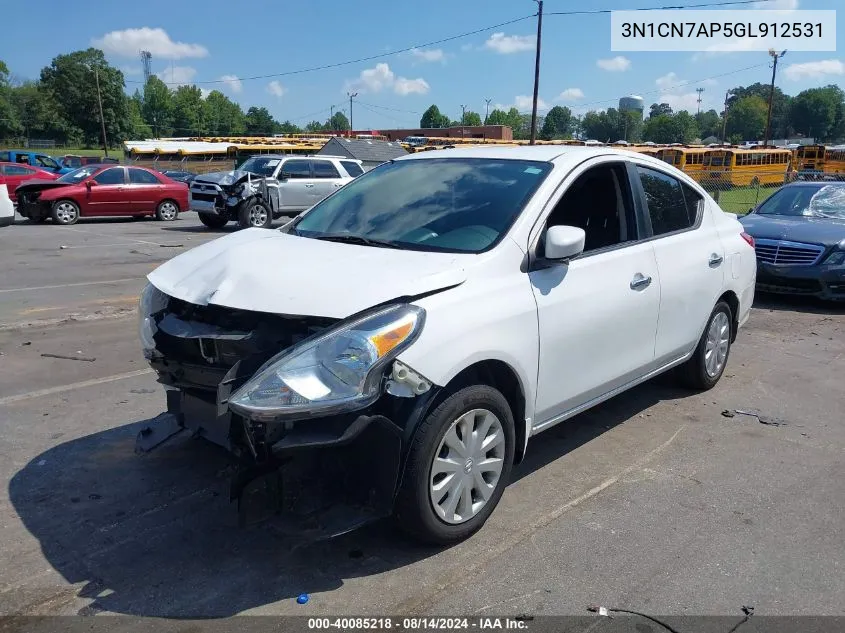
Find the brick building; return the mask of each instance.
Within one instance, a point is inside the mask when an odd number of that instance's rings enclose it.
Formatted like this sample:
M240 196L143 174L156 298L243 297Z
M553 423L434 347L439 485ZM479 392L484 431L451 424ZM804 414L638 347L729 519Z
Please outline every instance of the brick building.
M513 140L512 130L509 126L491 125L483 126L458 126L446 128L389 129L383 129L379 132L387 137L390 141L401 140L409 136L464 138L482 138L508 141Z

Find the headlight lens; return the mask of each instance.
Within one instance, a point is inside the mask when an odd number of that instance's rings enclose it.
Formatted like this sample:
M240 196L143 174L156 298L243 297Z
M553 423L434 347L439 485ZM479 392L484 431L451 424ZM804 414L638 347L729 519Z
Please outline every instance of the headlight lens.
M147 283L140 296L139 301L139 336L144 354L148 359L155 347L155 343L153 338L157 330L155 323L151 315L165 308L168 301L168 297L151 284Z
M824 265L832 265L837 266L845 264L845 250L842 249L842 245L840 243L840 249L832 252L823 262Z
M423 327L425 314L424 310L414 305L394 306L345 325L283 352L269 361L230 398L229 404L235 412L257 419L270 419L285 415L306 416L362 408L373 402L379 396L382 368L415 340Z

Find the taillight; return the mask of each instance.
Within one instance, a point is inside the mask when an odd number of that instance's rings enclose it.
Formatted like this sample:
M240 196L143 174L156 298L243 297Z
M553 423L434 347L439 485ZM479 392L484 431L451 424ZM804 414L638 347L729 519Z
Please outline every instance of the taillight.
M755 247L755 243L754 238L750 235L744 232L741 232L741 237L753 248Z

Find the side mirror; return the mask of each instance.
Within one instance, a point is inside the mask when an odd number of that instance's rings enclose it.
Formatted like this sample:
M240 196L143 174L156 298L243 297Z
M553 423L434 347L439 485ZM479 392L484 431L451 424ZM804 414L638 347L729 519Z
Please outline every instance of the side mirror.
M548 228L545 238L544 257L550 260L565 260L570 259L582 253L584 249L586 235L584 230L580 228L569 226L559 225Z
M95 181L91 179L90 179L85 182L87 189L89 189L90 190L92 186L96 186L98 183Z
M754 207L750 207L748 210L748 214L749 214L753 213L755 209Z

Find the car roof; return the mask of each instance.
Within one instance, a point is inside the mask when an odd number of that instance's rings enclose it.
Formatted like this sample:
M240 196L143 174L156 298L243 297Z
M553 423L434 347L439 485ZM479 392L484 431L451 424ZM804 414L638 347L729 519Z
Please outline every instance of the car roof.
M796 188L800 187L811 188L821 188L827 186L845 186L845 181L796 181L786 185L782 188Z

